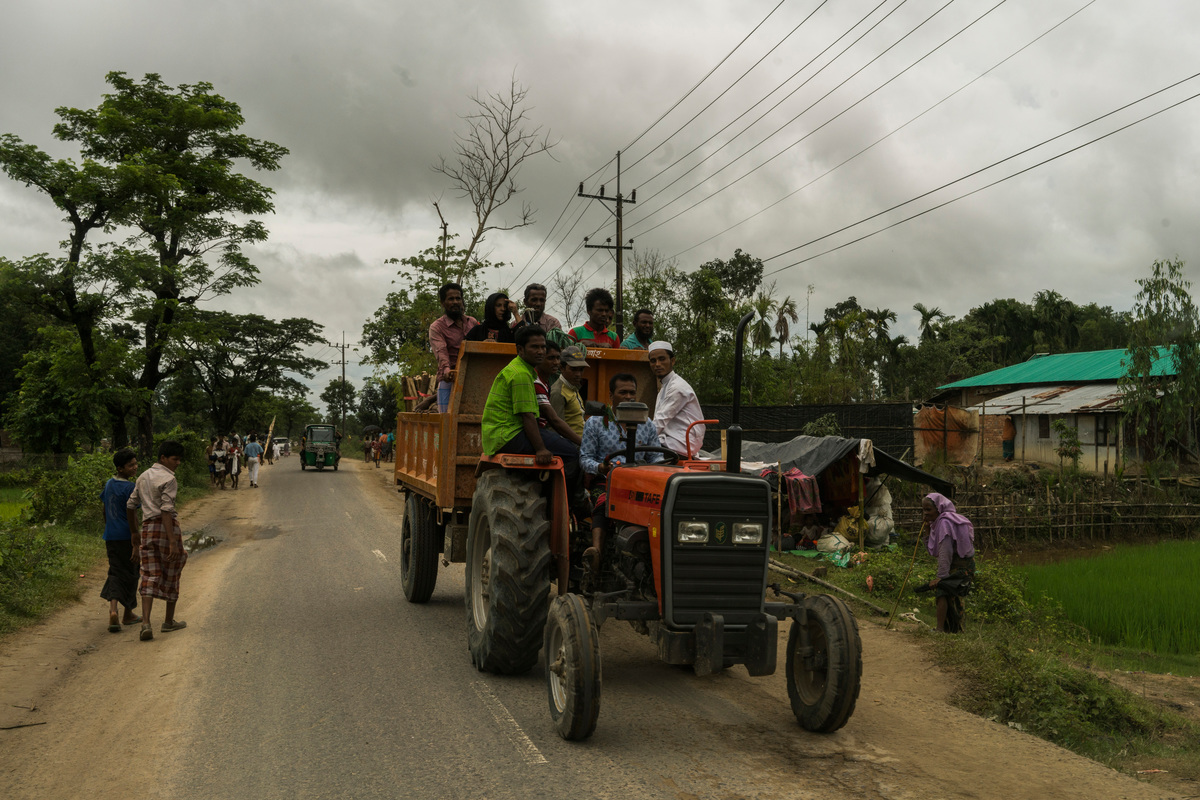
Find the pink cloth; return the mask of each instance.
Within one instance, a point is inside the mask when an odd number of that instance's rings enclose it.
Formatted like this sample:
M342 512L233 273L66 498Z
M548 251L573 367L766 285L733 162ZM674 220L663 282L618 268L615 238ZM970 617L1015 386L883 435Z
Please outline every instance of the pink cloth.
M975 550L973 540L973 525L968 518L957 512L952 501L939 493L931 493L926 496L934 505L938 513L931 526L931 530L927 545L930 554L937 557L941 543L948 539L953 543L955 553L962 558L974 556Z
M430 325L429 332L430 343L438 365L435 384L447 380L447 373L455 369L461 344L467 332L480 323L473 317L465 315L457 322L444 315L437 319Z

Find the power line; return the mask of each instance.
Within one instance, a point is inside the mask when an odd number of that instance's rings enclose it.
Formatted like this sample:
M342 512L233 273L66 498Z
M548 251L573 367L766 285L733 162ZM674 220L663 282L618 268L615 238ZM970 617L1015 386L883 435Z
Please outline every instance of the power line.
M758 66L794 34L829 1L822 0L819 4L799 23L728 86L713 99L682 125L669 135L658 145L648 151L627 167L629 168L635 167L668 142L710 108L752 71Z
M812 103L799 113L762 139L742 154L731 161L707 177L706 181L711 179L742 159L777 134L797 120L806 113L843 86L884 55L917 31L955 1L956 0L947 0L947 2L936 10L928 17L887 48ZM817 131L837 118L848 111L849 107L816 129L806 134L791 144L776 153L765 161L756 166L738 178L706 196L696 203L686 209L681 214L708 200L727 189L731 186L770 163L777 158L802 142ZM648 213L639 219L630 224L631 229L642 223L646 222L649 218L662 211L703 184L703 182L691 187L678 195L674 198L653 211ZM906 72L930 54L926 55L903 70L883 85L886 85ZM1008 0L999 0L1001 1L967 26L969 27ZM952 39L959 34L956 32L951 38ZM661 223L653 227L656 228L665 223ZM671 185L679 180L677 177L676 181L673 181ZM672 219L680 215L677 213ZM945 42L937 47L944 46ZM664 190L669 187L664 187L660 192ZM861 102L865 97L857 101ZM854 108L853 104L850 108Z
M720 129L682 155L673 162L642 183L642 187L648 185L667 172L732 126L806 69L869 18L876 11L888 1L882 0L845 32L819 52L787 78ZM828 67L850 48L897 11L908 0L902 0L899 4L879 20L842 51L748 125L695 165L666 186L656 191L644 200L648 201L652 199L715 155L742 135L792 96Z
M627 150L639 141L682 103L738 50L787 0L780 0L762 20L728 53L677 101L644 130L625 146L622 150Z
M772 275L866 239L1008 180L1116 134L1196 98L1200 93L1196 93L1165 107L1069 149L1031 165L1018 171L895 222L845 243L776 269L766 274ZM1057 135L913 198L822 236L764 259L764 263L773 260L845 231L954 185L1074 132L1122 111L1198 77L1200 72L1190 76Z
M835 171L910 125L1015 57L1095 3L1097 0L1089 0L1085 4L1006 57L907 121L820 175L749 216L713 235L671 256L672 260L719 237L781 203Z

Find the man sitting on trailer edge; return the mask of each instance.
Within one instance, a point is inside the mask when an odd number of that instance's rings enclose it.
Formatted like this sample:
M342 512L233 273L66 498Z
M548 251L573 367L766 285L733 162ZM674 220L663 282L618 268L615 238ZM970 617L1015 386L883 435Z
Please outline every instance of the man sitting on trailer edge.
M694 457L700 450L707 428L699 423L692 428L690 442L685 442L688 426L705 418L697 397L690 384L674 371L676 361L673 347L669 342L657 341L649 346L649 362L651 370L661 383L655 406L654 422L663 445L674 451L684 458Z
M544 359L546 351L545 333L537 326L528 325L517 330L515 335L517 356L496 377L488 395L481 421L483 453L490 456L500 453L533 454L538 465L546 466L555 455L563 460L568 492L574 498L582 487L578 447L556 432L539 427L538 420L540 410L535 386L536 368Z

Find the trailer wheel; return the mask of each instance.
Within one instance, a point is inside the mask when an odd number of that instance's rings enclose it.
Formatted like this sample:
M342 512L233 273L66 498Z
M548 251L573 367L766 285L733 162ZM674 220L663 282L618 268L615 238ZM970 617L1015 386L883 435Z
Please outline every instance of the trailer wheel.
M429 600L437 581L439 548L438 532L434 510L430 503L420 496L410 493L405 500L405 511L401 519L401 581L407 601L414 603L424 603Z
M598 632L595 622L579 595L567 594L552 600L544 638L547 683L550 713L558 732L562 738L573 741L584 740L594 732L600 710L601 688L601 665Z
M529 671L537 662L549 605L550 566L549 527L546 502L539 483L497 468L483 473L477 481L469 522L466 567L466 616L469 648L473 661L479 670L502 674L515 674Z
M810 595L803 600L808 624L802 627L799 622L793 622L787 645L787 686L793 712L802 727L812 732L827 733L835 731L845 725L853 712L860 688L862 666L861 657L861 643L855 618L847 605L839 599L826 595ZM801 633L806 630L811 656L801 651L804 643Z

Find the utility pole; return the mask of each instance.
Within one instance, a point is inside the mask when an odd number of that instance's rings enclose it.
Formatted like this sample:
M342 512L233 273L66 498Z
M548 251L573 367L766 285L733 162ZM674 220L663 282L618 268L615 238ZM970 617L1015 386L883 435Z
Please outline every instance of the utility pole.
M345 341L345 336L343 330L341 344L334 342L330 342L329 346L340 351L341 358L340 363L342 370L342 384L340 394L340 421L339 430L344 436L346 381L346 376L345 372L346 362L346 350L348 346Z
M441 241L442 241L440 261L444 272L446 265L446 252L448 236L448 224L444 218L437 202L434 202L433 205L438 214L441 221L442 233Z
M628 244L623 244L623 205L636 203L636 188L628 199L623 197L620 186L621 172L620 161L621 155L619 150L616 155L617 167L617 193L615 197L605 196L605 186L601 186L598 195L585 194L583 183L579 183L578 196L581 197L615 203L615 210L609 209L614 214L616 222L616 245L612 244L612 238L607 239L603 245L592 245L588 243L588 237L584 238L584 248L615 250L616 270L615 324L618 340L624 339L623 316L623 250L632 250L633 239L628 240Z

